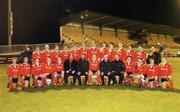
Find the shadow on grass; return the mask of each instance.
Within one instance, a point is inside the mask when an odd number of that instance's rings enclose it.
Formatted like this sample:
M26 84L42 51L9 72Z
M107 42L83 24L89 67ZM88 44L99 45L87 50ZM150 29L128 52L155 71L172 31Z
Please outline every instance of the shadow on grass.
M61 91L62 90L71 90L69 91L76 89L82 90L86 90L93 89L98 91L103 90L126 90L141 91L154 91L167 92L176 93L180 93L180 89L176 89L176 88L172 90L171 89L167 89L157 88L156 89L144 88L137 87L137 85L125 86L126 85L111 86L113 85L109 86L98 86L94 85L90 86L86 86L82 85L83 86L63 86L51 87L35 88L27 88L23 90L17 90L11 91L9 92L15 93L24 92L29 93L44 92L51 90Z

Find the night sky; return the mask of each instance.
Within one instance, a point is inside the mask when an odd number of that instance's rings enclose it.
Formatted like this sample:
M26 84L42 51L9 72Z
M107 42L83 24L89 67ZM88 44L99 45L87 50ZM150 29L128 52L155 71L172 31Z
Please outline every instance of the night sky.
M102 13L123 17L136 20L154 23L158 23L168 25L175 27L180 28L180 0L13 0L14 24L14 31L13 44L22 43L38 43L51 42L55 42L59 41L59 19L72 13L87 9L91 11L96 11ZM0 44L7 44L7 0L0 0Z

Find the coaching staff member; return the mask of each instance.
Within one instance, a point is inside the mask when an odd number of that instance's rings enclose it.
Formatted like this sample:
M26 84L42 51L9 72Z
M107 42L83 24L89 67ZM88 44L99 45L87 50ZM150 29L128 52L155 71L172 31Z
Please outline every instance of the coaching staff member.
M161 62L161 54L159 52L158 53L154 47L151 47L151 50L149 54L148 55L148 56L146 60L147 64L150 64L150 59L153 58L154 59L154 63L157 65L159 65Z
M65 72L64 76L65 84L69 83L68 82L68 76L73 76L73 84L77 83L76 82L77 72L77 61L73 59L73 54L69 54L69 56L67 60L65 60L64 65L64 72Z
M89 66L89 62L85 59L85 55L82 53L77 65L77 78L79 82L79 85L81 85L81 76L85 76L85 86L87 84L88 76Z
M116 55L115 58L115 62L114 60L111 64L112 69L111 67L112 71L111 76L112 81L113 79L113 84L116 84L117 83L116 80L115 76L119 76L119 80L118 84L121 84L124 78L125 64L120 60L119 55Z
M108 76L108 80L111 79L110 73L111 69L110 65L111 67L111 65L108 59L108 55L105 55L102 61L101 61L99 66L100 72L101 77L102 85L104 85L104 77L107 76Z
M33 53L30 46L26 45L28 46L25 46L25 48L20 54L19 59L18 57L19 63L23 63L24 56L25 57L29 58L28 59L28 62L31 66L32 64L32 53Z

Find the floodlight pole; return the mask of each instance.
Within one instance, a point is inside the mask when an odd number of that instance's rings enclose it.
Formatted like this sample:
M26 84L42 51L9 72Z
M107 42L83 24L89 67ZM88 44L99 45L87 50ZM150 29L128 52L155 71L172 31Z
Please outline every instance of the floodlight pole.
M82 21L81 23L82 35L86 34L84 32L84 22Z
M8 0L8 46L10 46L11 48L12 43L13 29L13 18L12 5L12 0Z
M115 37L118 37L118 30L117 26L113 29L115 29Z
M102 25L99 26L100 36L102 36Z
M59 29L60 33L60 39L59 37L61 43L62 39L63 33L63 28L64 27L60 26L60 31Z

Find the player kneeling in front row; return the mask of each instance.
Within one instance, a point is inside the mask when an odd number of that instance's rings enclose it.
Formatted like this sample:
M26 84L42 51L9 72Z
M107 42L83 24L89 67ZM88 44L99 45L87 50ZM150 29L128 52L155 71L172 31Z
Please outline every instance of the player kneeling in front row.
M143 64L143 59L141 58L139 58L136 65L134 69L134 73L133 71L134 75L134 80L135 78L139 81L138 82L139 87L144 87L145 79L146 78L145 71L145 67L146 67L144 63Z
M64 67L61 57L57 57L57 60L55 64L54 63L55 68L54 66L55 72L53 74L52 81L53 79L52 83L53 81L53 85L64 85Z
M158 78L157 76L158 74L158 67L156 64L155 66L154 59L153 57L150 57L150 64L146 66L145 72L147 75L145 86L146 86L150 88L157 88L158 86L158 80L157 82Z
M8 85L7 86L10 90L17 89L18 84L19 70L19 66L17 63L16 65L17 59L15 58L12 59L12 64L8 66L7 70L8 80Z
M28 65L28 58L26 57L24 57L23 62L24 63L20 65L20 69L21 79L21 83L22 91L25 87L26 88L30 87L30 81L31 71L31 67L29 63Z
M92 55L92 60L90 60L89 65L89 72L87 84L90 85L94 84L93 83L93 80L91 79L95 79L96 81L96 85L100 85L101 84L101 80L99 68L99 63L98 59L97 59L95 54Z
M35 62L32 66L31 72L32 71L31 73L35 76L33 78L34 84L35 89L37 87L42 87L43 86L42 79L42 74L43 76L42 71L42 64L40 64L40 62L39 58L37 58L34 60Z
M108 78L109 80L108 76L109 78L111 74L110 70L111 72L111 65L108 59L108 55L104 55L103 60L101 61L99 66L100 72L101 77L102 85L107 85L108 83Z
M171 65L168 64L166 58L162 58L162 61L159 66L159 77L161 81L161 85L164 90L165 88L166 90L167 86L171 89L175 88L173 86L173 80L171 75L172 73L172 69Z
M77 67L77 74L79 78L80 76L81 82L80 80L79 85L81 85L83 81L85 85L87 84L88 76L89 66L89 62L85 59L85 55L83 54L81 54L81 57L78 62Z
M113 81L113 85L116 85L118 82L118 84L122 84L122 82L124 78L125 64L120 60L119 55L116 55L115 57L115 61L112 62L111 66L112 72L109 78L108 85L110 85L111 79Z

